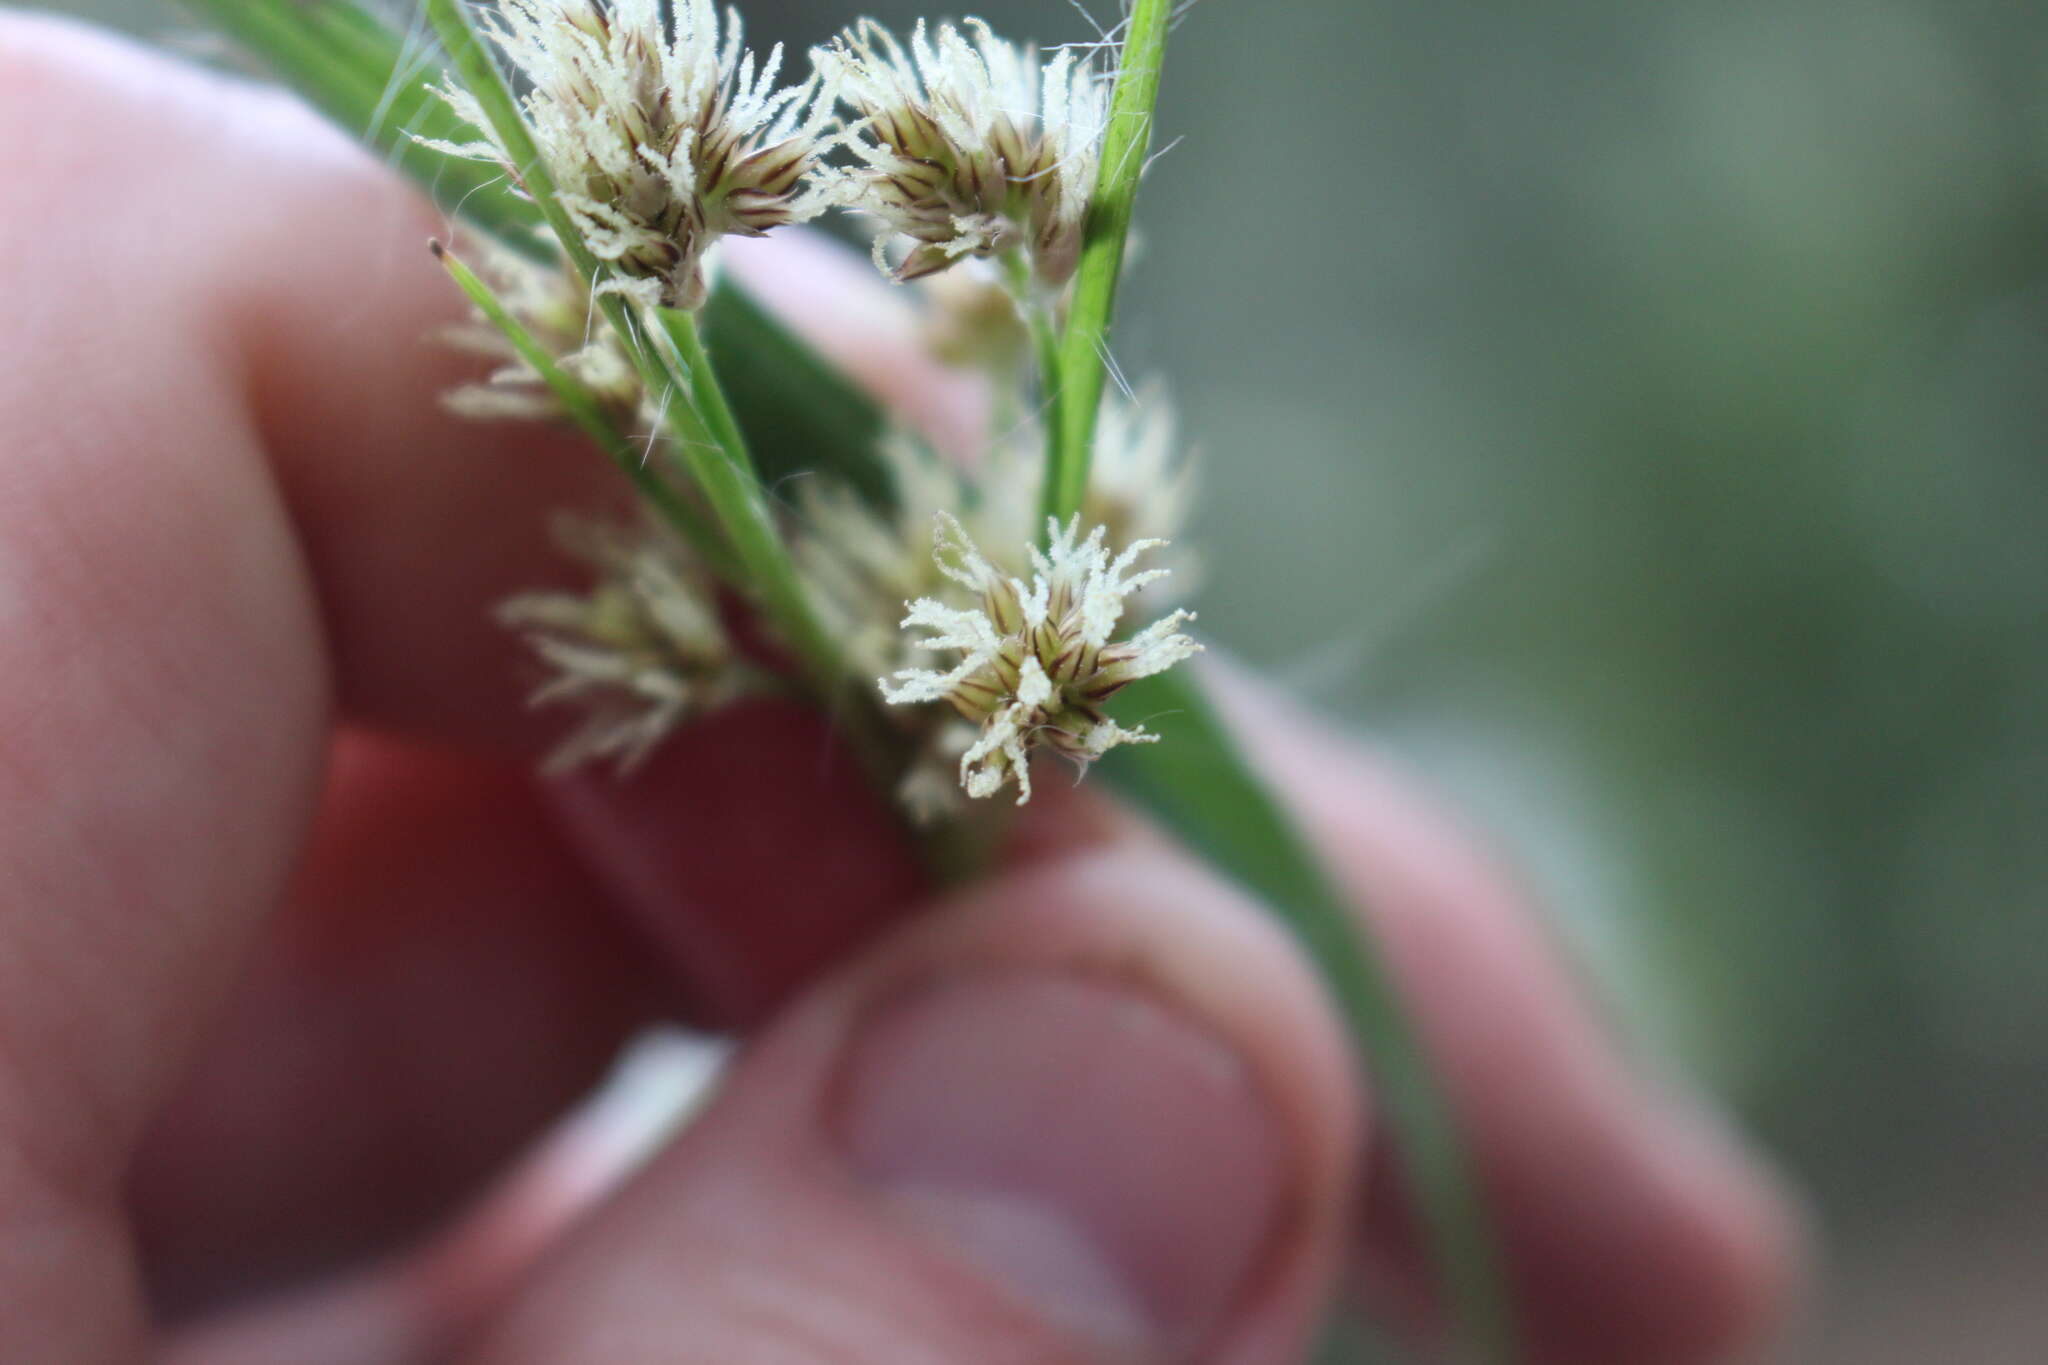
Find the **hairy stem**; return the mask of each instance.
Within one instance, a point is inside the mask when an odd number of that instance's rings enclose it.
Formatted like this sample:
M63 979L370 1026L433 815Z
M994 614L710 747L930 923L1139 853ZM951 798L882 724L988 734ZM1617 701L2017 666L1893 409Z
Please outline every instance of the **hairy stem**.
M676 353L682 377L689 386L689 397L715 437L730 457L753 474L755 469L749 450L701 338L694 314L674 309L655 309L656 318Z
M1061 430L1061 400L1062 388L1057 334L1047 305L1037 296L1028 260L1022 250L1013 250L1002 258L1003 276L1007 289L1026 323L1031 342L1046 440L1047 470L1051 470L1057 461Z
M1101 161L1056 371L1058 421L1042 493L1041 512L1062 524L1079 511L1087 488L1094 430L1106 380L1109 330L1137 189L1149 147L1173 0L1134 0L1119 60L1119 70L1112 96Z

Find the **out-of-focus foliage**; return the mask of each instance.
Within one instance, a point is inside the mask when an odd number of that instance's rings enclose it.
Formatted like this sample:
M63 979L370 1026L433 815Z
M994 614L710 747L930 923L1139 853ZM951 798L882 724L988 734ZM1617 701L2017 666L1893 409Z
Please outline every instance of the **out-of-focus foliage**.
M1972 1212L2002 1208L2048 1111L2048 8L1987 0L1500 0L1482 4L1212 3L1193 7L1178 34L1160 119L1167 150L1149 183L1117 357L1129 374L1168 370L1207 459L1205 629L1379 732L1493 824L1591 956L1647 1051L1678 1053L1737 1097L1843 1234L1848 1304L1900 1311L1877 1286L1926 1247L1931 1266L1966 1266L1998 1237ZM896 22L922 6L765 0L746 6L754 32L808 43L862 9ZM1060 0L975 5L1006 30L1085 40L1087 21ZM1839 1320L1801 1358L1910 1359L1903 1335ZM78 6L146 31L166 21L137 2ZM1998 1263L2044 1254L2039 1237L2001 1247Z

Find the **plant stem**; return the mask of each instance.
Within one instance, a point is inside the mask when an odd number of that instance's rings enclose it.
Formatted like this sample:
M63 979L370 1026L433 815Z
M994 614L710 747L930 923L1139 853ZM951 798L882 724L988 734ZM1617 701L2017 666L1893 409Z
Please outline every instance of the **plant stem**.
M836 643L816 615L741 447L736 452L699 406L688 382L670 377L665 386L670 399L664 417L674 433L676 453L714 511L746 575L747 590L779 629L821 697L830 698L845 690L849 678ZM656 309L659 339L673 346L678 335L695 340L688 314ZM664 376L687 374L691 368L681 354L661 355Z
M693 313L667 308L656 308L653 313L675 350L692 401L729 457L753 474L755 469L749 450L705 349Z
M875 704L855 690L836 642L818 617L773 520L740 431L713 376L690 313L651 308L653 326L644 326L617 293L603 289L613 273L590 249L560 201L550 175L510 89L459 0L426 0L425 11L440 37L459 78L483 110L499 145L581 278L593 288L596 303L621 339L650 393L662 402L678 456L709 504L746 579L747 592L794 654L822 704L841 722L862 762L882 780L898 766Z
M517 180L540 210L549 228L580 277L593 287L609 279L609 272L590 250L559 200L549 171L525 123L514 96L459 0L425 0L423 11L436 32L463 87L476 99L491 124L490 130L513 168ZM634 344L622 301L611 295L599 295L606 314L630 344Z
M1057 367L1059 425L1047 467L1041 507L1044 514L1062 524L1080 510L1087 486L1094 430L1106 380L1108 335L1138 183L1147 157L1173 0L1135 0L1120 55L1100 164Z
M456 283L556 396L566 413L616 464L640 493L720 577L737 588L746 588L736 561L711 522L650 466L644 450L626 437L587 386L564 369L554 356L511 314L490 287L438 241L430 247Z
M1056 462L1061 435L1061 403L1062 387L1057 336L1047 307L1036 295L1029 263L1023 250L1012 250L1002 257L1003 278L1008 291L1026 322L1032 346L1046 442L1046 463L1049 473Z

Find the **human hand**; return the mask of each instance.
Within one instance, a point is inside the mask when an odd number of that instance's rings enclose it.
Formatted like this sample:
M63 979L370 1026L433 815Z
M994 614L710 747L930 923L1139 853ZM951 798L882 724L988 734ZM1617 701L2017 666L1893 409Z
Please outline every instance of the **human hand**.
M1419 1257L1384 1169L1371 1106L1303 960L1241 895L1106 806L1075 798L1034 824L1015 865L913 917L918 876L888 817L804 714L757 704L690 729L633 783L536 784L525 774L547 731L518 700L519 649L487 620L489 604L557 574L545 513L603 498L610 470L548 432L458 424L436 405L465 362L419 340L459 309L422 245L446 227L389 173L281 97L217 80L64 24L0 17L0 336L0 1361L362 1362L1298 1361L1333 1276L1353 1277L1395 1315L1419 1313ZM1767 1184L1715 1131L1632 1073L1582 1005L1511 882L1397 776L1249 680L1230 681L1241 725L1386 944L1472 1136L1539 1358L1582 1365L1700 1361L1748 1339L1777 1312L1794 1266L1792 1224ZM634 1028L683 1008L758 1031L707 1115L620 1192L584 1211L589 1146L557 1141L481 1204L464 1202L587 1086ZM976 420L974 387L929 366L884 288L798 237L737 254L735 263L849 369L943 438Z

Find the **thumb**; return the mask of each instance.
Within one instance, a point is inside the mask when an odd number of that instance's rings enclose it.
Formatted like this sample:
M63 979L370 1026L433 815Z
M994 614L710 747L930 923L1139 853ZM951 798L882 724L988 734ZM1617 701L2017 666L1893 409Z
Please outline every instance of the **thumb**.
M1288 1361L1303 1352L1340 1246L1358 1124L1342 1046L1305 968L1281 934L1230 890L1165 854L1122 850L1045 863L980 887L802 998L741 1058L705 1116L549 1257L465 1358L483 1365L535 1362L944 1361Z

